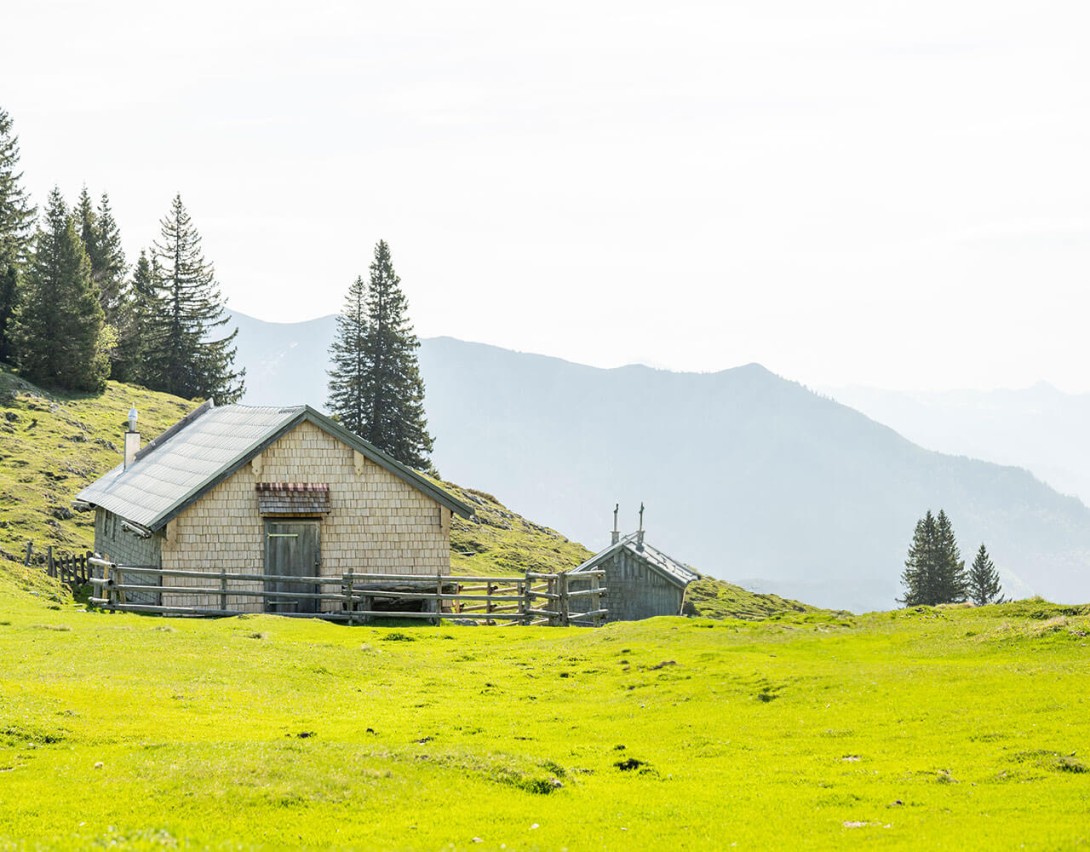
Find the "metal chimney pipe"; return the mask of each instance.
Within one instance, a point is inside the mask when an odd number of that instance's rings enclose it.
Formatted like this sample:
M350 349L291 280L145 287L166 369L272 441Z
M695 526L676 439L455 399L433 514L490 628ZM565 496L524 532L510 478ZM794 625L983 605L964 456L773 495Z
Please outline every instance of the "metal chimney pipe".
M140 448L140 435L137 429L138 412L134 405L130 409L128 416L128 430L124 435L124 467L126 470L133 461Z

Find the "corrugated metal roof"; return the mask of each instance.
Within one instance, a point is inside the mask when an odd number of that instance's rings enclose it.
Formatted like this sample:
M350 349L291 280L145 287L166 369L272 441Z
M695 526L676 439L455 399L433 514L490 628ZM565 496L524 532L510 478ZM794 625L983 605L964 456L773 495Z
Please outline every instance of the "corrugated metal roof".
M277 407L230 405L197 409L142 450L126 470L121 464L80 492L76 501L101 507L129 521L152 530L159 529L184 507L302 420L308 420L447 507L465 517L472 516L472 509L429 481L323 415L306 406Z
M144 449L127 469L121 464L80 492L75 499L99 506L130 521L151 529L157 528L161 519L177 506L199 493L221 473L246 456L271 434L277 432L304 411L304 406L282 408L233 405L208 409L178 430Z
M668 578L683 586L698 579L698 574L644 541L642 548L639 544L639 533L633 533L621 539L618 543L611 545L589 559L573 570L573 572L592 570L621 550L626 549Z

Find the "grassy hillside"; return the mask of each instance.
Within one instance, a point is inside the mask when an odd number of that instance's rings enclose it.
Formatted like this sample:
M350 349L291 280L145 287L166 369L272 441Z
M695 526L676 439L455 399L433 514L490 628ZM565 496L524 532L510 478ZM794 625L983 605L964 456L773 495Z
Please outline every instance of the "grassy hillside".
M121 440L130 406L137 405L143 440L150 440L195 406L193 402L112 381L102 395L52 395L0 368L0 559L22 561L28 539L40 550L50 545L62 550L80 552L93 547L93 516L72 512L72 500L82 487L116 465L121 457ZM528 571L561 571L575 567L592 554L583 546L510 510L489 494L443 481L443 486L475 508L473 519L454 518L451 535L451 565L455 574L513 575ZM693 596L693 613L715 616L762 617L778 612L800 609L800 605L771 596L759 596L717 580L702 579Z
M1090 615L1037 601L982 609L921 609L853 618L801 613L763 622L669 618L589 629L480 627L352 628L267 615L216 621L83 613L42 578L13 568L0 579L0 848L239 849L319 848L460 849L823 848L1073 848L1090 843L1090 772L1084 687Z
M192 402L111 381L102 395L74 395L47 393L0 368L0 558L21 559L28 539L40 548L49 545L69 551L89 550L93 543L93 516L73 513L71 504L75 494L85 485L120 462L122 438L129 408L135 404L139 412L139 428L145 440L150 440L194 406Z

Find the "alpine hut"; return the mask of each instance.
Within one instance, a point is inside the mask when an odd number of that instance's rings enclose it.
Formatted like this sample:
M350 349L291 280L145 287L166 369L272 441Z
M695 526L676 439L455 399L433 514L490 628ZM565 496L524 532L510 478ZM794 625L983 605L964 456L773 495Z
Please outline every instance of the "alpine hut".
M603 570L609 621L629 621L664 615L681 615L688 584L699 578L697 573L645 542L645 534L642 523L643 509L641 505L640 516L640 530L622 538L616 527L616 513L611 545L572 570L574 574L595 570ZM577 600L572 602L573 609L584 604Z
M101 557L119 564L164 569L300 577L341 576L342 572L449 575L449 536L452 513L470 518L472 509L436 484L308 406L277 407L221 406L206 402L140 449L135 410L130 412L124 462L77 494L77 508L95 510L95 550ZM321 612L323 603L309 597L268 599L236 596L229 606L239 611ZM165 606L208 606L202 595L148 591L145 602ZM165 581L173 588L208 585L207 579L178 576ZM261 590L261 580L230 580L230 589ZM288 584L282 590L314 592L315 584ZM165 586L154 574L146 582Z

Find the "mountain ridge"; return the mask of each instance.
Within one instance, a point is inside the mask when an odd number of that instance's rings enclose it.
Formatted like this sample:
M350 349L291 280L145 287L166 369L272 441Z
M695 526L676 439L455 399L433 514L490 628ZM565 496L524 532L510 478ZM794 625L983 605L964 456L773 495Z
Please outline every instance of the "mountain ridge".
M1025 470L922 449L882 423L753 363L711 373L677 373L637 364L606 369L444 337L423 340L419 353L430 428L436 439L434 460L446 477L504 495L508 505L594 548L606 544L613 505L621 503L627 527L636 527L636 507L645 502L649 540L706 574L825 606L860 610L892 607L900 591L899 576L915 522L928 508L949 513L966 556L984 540L1000 568L1009 595L1038 593L1061 600L1090 599L1090 584L1081 568L1090 557L1090 511L1076 499L1060 495ZM310 383L296 388L277 380L278 401L315 398L324 387L324 368L334 317L325 326L329 339L285 339L283 327L263 337L265 347L291 349L292 375ZM240 331L242 364L260 347L247 350Z

